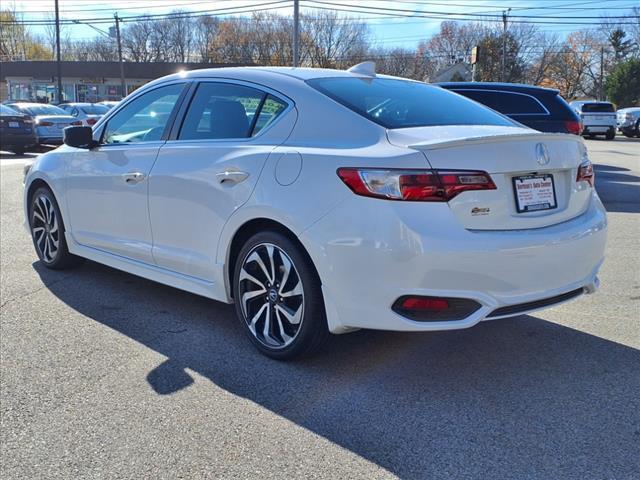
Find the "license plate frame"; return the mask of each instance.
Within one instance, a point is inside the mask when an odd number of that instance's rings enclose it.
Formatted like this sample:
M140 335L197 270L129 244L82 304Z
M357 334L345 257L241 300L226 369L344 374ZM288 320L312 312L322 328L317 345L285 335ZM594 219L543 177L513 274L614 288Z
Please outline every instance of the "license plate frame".
M20 123L16 121L9 121L8 124L9 128L20 128Z
M549 173L537 174L521 175L512 177L512 182L514 195L515 205L517 213L529 213L556 209L558 206L553 174ZM546 186L536 186L536 180L541 181L537 183L545 182L547 179L551 181L550 189ZM532 188L518 188L518 182L522 185L532 185Z

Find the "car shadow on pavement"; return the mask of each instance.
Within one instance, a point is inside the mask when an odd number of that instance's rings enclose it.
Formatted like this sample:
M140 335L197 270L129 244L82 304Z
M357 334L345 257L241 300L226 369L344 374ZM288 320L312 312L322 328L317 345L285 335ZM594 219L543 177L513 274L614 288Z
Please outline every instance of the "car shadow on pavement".
M634 175L629 169L603 164L594 164L595 178L595 187L605 207L608 212L640 213L640 202L637 201L640 197L640 176Z
M640 430L640 351L532 316L483 323L469 330L416 334L363 331L334 337L326 349L313 358L296 362L278 362L261 356L253 348L229 306L167 287L89 261L71 273L51 272L35 262L34 267L53 294L80 314L123 334L168 358L138 381L147 383L158 395L169 395L189 387L194 381L192 371L230 393L249 400L404 478L633 478L640 468Z

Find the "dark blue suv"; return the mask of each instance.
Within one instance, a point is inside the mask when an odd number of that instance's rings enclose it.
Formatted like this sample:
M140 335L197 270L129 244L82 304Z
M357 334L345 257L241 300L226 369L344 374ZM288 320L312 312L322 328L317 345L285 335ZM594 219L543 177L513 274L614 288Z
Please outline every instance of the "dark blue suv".
M484 82L449 82L435 84L483 104L509 117L518 122L536 130L544 132L551 132L568 133L580 135L582 130L580 118L577 114L561 96L558 90L521 84Z

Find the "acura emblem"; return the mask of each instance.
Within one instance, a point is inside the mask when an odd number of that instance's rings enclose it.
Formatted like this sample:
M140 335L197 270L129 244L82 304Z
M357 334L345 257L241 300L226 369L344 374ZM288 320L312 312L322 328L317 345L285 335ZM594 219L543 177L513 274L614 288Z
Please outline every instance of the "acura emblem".
M537 163L540 165L546 165L548 164L550 160L548 151L546 146L542 143L538 143L535 148L536 154Z

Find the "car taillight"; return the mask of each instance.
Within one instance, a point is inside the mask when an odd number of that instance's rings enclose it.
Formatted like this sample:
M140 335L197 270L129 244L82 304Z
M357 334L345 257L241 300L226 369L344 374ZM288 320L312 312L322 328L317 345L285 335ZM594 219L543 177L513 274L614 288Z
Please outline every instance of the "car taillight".
M472 190L496 190L495 185L488 173L480 171L448 170L409 170L366 168L339 168L336 173L346 185L356 194L369 197L394 200L438 202L447 202L462 192Z
M37 124L39 126L43 126L47 127L49 126L53 126L54 124L53 122L45 121L38 121Z
M97 119L93 118L88 118L87 120L87 124L90 125L95 125L93 124L97 123Z
M591 187L593 187L595 178L593 167L592 163L588 160L579 165L578 172L576 181L579 182L583 181L588 182Z
M70 123L70 125L75 126L80 126L82 125L82 121L74 121Z
M579 135L582 133L583 127L581 122L579 121L566 121L564 122L567 132L572 134Z

